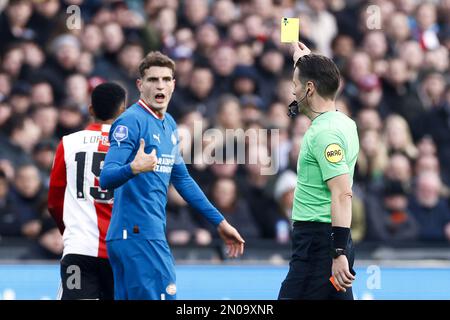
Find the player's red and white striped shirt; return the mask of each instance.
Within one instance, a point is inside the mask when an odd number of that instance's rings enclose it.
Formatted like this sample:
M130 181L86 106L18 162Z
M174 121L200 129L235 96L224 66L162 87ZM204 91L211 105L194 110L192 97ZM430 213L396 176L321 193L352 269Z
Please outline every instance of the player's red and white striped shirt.
M64 243L64 249L63 256L67 254L79 254L103 258L107 258L106 244L105 239L111 216L113 199L113 191L103 190L99 187L99 177L109 145L108 136L111 125L93 123L84 130L63 137L57 149L51 174L48 198L48 208L63 235Z

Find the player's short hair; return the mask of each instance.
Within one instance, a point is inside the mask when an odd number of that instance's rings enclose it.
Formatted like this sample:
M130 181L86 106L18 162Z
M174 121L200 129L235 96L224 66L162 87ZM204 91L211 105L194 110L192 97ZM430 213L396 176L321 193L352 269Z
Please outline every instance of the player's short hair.
M311 54L300 57L295 66L299 68L299 79L303 85L308 81L313 81L319 95L326 98L330 98L334 99L338 90L340 82L340 71L334 62L329 58L322 55Z
M175 62L167 56L158 51L153 51L149 53L148 53L140 63L139 67L140 77L144 77L145 73L145 69L146 70L153 66L162 67L166 67L172 70L172 74L174 77L175 71Z
M103 83L95 87L92 93L91 101L95 116L97 118L100 120L105 121L113 119L118 113L120 107L126 98L126 92L124 88L117 84L112 82L106 82L108 83Z

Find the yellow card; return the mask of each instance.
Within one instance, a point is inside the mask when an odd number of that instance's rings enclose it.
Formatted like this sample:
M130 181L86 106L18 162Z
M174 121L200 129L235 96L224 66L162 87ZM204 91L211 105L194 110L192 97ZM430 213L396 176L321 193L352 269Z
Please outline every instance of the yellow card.
M281 42L283 43L287 43L298 42L299 40L299 18L282 18L281 21Z

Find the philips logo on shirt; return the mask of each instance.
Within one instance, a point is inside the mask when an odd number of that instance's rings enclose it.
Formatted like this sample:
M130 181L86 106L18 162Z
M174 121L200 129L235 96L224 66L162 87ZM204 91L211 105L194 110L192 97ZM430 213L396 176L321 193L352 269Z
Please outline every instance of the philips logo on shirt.
M158 158L158 162L155 168L155 172L166 173L170 174L172 170L173 166L175 162L175 158L173 155L163 154Z
M128 137L128 127L121 125L120 125L116 127L113 133L113 138L118 142L120 142L124 140Z

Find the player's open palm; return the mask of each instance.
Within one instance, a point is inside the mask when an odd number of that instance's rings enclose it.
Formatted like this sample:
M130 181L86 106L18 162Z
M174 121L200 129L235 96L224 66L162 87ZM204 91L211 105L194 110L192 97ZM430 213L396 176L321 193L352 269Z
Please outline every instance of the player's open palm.
M227 247L228 256L234 258L232 257L237 257L243 254L244 250L244 245L245 241L244 240L236 229L229 224L226 220L223 220L217 228L219 234L222 239L225 243Z
M138 151L134 159L131 163L131 168L134 174L137 174L145 172L154 171L156 167L158 161L156 153L156 149L153 149L151 153L149 154L145 153L145 140L141 138L140 141L140 146Z

